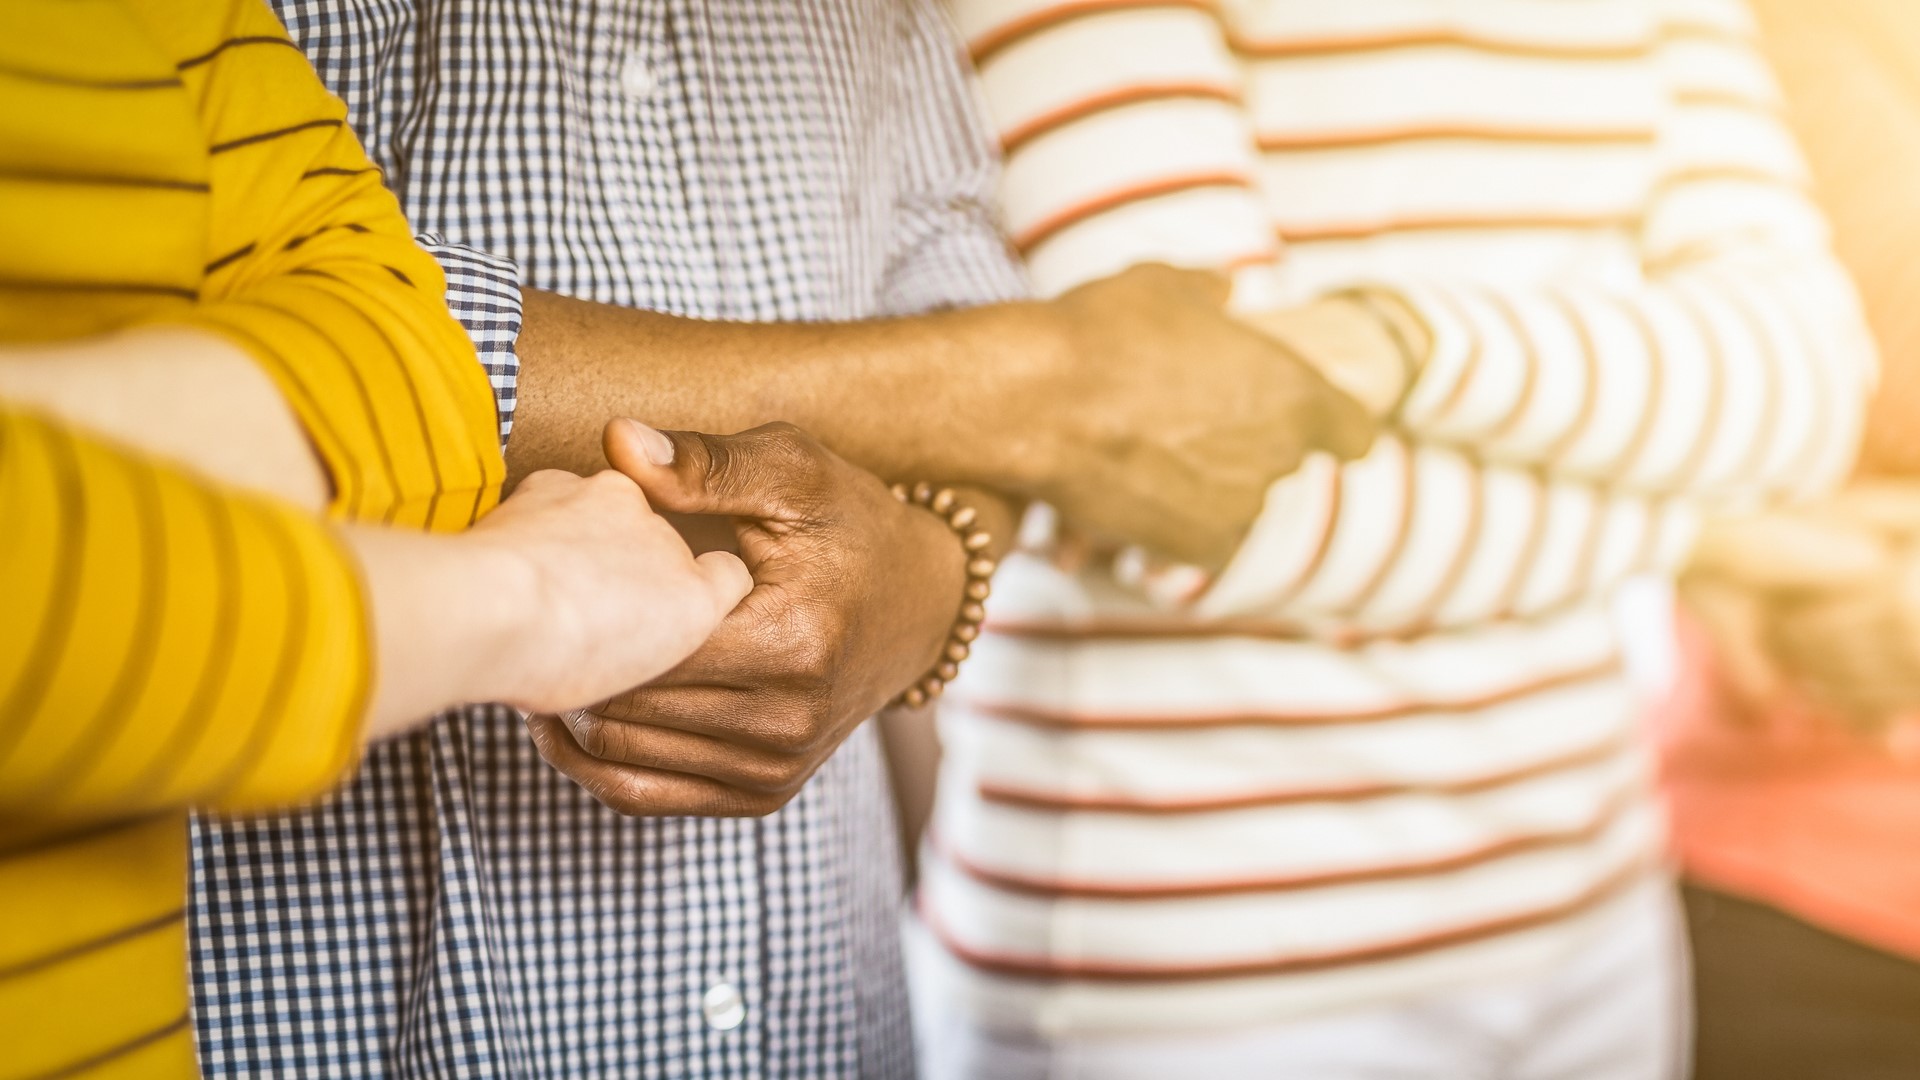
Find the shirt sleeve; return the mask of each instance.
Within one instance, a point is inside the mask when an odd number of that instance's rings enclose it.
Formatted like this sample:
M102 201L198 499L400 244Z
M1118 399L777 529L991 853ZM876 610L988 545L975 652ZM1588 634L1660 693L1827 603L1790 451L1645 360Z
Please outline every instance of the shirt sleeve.
M479 360L493 391L502 450L509 439L517 396L518 360L516 345L522 322L521 280L518 265L510 260L450 242L438 234L422 234L416 239L440 263L447 281L446 302L455 319L462 325L477 350Z
M1656 54L1668 84L1668 109L1659 135L1663 172L1638 228L1644 272L1640 282L1613 286L1572 281L1548 287L1467 286L1436 280L1401 281L1398 289L1431 328L1433 346L1404 406L1403 424L1419 436L1474 448L1487 458L1652 493L1683 493L1717 502L1770 500L1813 493L1835 485L1850 469L1877 369L1875 350L1851 282L1831 251L1825 219L1811 197L1808 174L1750 20L1738 2L1675 0Z
M337 540L316 518L280 503L211 487L176 469L28 413L0 408L0 505L8 508L8 541L0 546L0 593L8 597L8 617L0 622L0 818L95 820L193 804L245 809L282 804L322 792L355 762L370 683L370 628L356 570Z
M1793 141L1780 121L1778 96L1740 5L1712 0L1673 0L1655 58L1669 98L1657 145L1659 177L1637 228L1643 269L1635 281L1503 287L1420 277L1387 281L1426 322L1433 339L1392 437L1365 461L1342 467L1323 459L1276 485L1250 538L1218 581L1175 567L1143 571L1137 582L1168 603L1197 602L1202 613L1324 617L1388 631L1537 613L1599 594L1629 572L1674 565L1697 507L1781 498L1831 486L1848 468L1876 361L1850 284L1833 257ZM1248 88L1215 16L1189 9L1064 18L1065 4L957 1L1008 158L1003 194L1010 231L1044 294L1144 261L1237 268L1246 294L1276 294L1272 218L1258 196L1259 153L1243 113Z
M900 58L891 76L896 80L893 151L898 155L891 241L880 307L883 315L903 315L1026 298L1030 290L1018 259L1004 240L995 208L1000 159L969 76L969 67L944 10L933 0L911 0L899 9L906 24Z
M335 515L414 528L457 529L469 524L495 502L505 472L498 441L501 423L470 339L446 309L447 281L438 263L415 242L395 200L345 124L345 106L328 92L270 12L255 0L233 5L182 5L143 0L136 6L154 38L179 61L181 77L198 110L211 166L212 254L195 307L174 319L227 334L252 352L279 384L332 476Z
M1274 616L1376 637L1451 629L1507 619L1543 617L1602 597L1633 574L1674 569L1684 560L1698 521L1693 501L1564 479L1538 469L1484 462L1461 450L1396 434L1381 436L1367 458L1343 465L1322 454L1270 489L1265 509L1232 564L1214 581L1194 572L1142 563L1138 584L1167 604L1182 604L1201 589L1196 609L1201 616Z

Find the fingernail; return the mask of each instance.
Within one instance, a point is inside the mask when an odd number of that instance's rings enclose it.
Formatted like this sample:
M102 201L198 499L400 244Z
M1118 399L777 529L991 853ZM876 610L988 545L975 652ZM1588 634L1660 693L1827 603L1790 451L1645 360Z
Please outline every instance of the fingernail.
M626 421L639 436L644 455L653 464L660 466L672 465L675 457L675 449L672 440L659 431L629 417Z

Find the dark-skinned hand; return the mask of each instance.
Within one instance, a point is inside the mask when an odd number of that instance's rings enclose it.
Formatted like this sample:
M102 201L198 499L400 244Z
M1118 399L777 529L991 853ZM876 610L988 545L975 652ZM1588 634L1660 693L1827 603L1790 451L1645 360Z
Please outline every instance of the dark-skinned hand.
M530 730L543 757L611 809L630 815L756 816L783 806L855 728L935 664L962 603L966 558L948 526L926 510L898 502L878 478L844 461L792 425L773 424L730 436L665 431L672 457L651 434L606 439L607 460L639 485L652 505L666 512L732 517L738 548L755 586L697 652L666 675L589 710L530 718Z

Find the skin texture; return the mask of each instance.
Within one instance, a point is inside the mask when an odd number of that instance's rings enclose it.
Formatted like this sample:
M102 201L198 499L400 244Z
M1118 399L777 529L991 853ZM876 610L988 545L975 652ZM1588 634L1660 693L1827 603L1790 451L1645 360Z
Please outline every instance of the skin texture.
M874 476L854 467L793 426L774 423L731 437L672 432L673 461L661 466L630 447L609 446L609 457L660 507L678 512L733 516L739 550L755 580L753 590L698 652L665 676L589 711L533 718L529 724L543 756L611 808L630 814L759 815L784 805L855 727L933 665L960 606L965 557L953 533L930 512L898 502Z
M695 557L673 526L652 510L635 481L609 469L585 478L554 470L531 474L499 507L468 532L453 536L428 536L382 529L354 528L345 533L367 582L378 649L376 692L369 719L370 738L394 733L448 705L501 700L528 711L576 708L657 676L691 655L753 586L739 557L717 550ZM626 454L654 433L624 418L606 426L609 454Z
M1373 431L1368 414L1284 344L1226 313L1227 281L1216 274L1149 265L1084 286L1051 303L1006 304L909 318L842 324L711 323L530 292L519 350L523 362L515 433L507 454L511 475L542 467L586 471L599 467L597 427L609 415L635 416L659 428L731 432L774 421L794 422L842 457L887 479L967 485L1051 503L1080 528L1114 544L1134 543L1203 567L1221 564L1250 526L1267 487L1316 448L1349 458L1364 452Z
M240 488L272 494L313 512L324 508L331 494L330 482L295 414L254 358L227 339L206 331L175 327L141 327L89 338L51 343L0 347L0 394L13 402L170 459Z
M960 605L962 559L955 538L923 511L898 506L873 477L963 486L1001 546L1012 534L1015 503L1046 500L1094 544L1137 543L1199 566L1223 565L1260 510L1267 487L1316 449L1350 458L1366 452L1374 421L1268 327L1249 326L1226 312L1227 279L1207 273L1144 265L1046 303L1013 304L854 324L745 324L692 320L530 292L518 350L523 364L509 474L540 468L593 469L602 460L587 433L605 415L636 415L661 428L726 432L792 420L819 441L780 426L729 440L674 434L680 456L669 477L627 458L616 461L664 512L739 517L738 545L759 585L700 652L666 677L590 711L529 721L543 756L611 807L629 814L763 814L783 805L855 727L930 667ZM930 724L890 723L888 741L918 777L935 758ZM1391 339L1370 323L1356 336L1350 304L1340 357L1360 363L1366 331L1374 352L1393 349ZM688 535L710 533L710 525L681 520Z

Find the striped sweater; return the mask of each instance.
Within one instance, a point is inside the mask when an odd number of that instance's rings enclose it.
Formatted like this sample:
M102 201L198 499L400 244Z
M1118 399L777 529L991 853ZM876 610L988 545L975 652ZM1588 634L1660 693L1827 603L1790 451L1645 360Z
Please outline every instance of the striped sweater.
M206 485L192 475L23 412L0 407L0 843L0 1078L197 1076L187 982L188 806L255 812L319 795L354 766L373 677L369 626L356 568L322 523L287 506ZM443 271L412 239L404 216L308 63L261 0L8 0L0 13L0 345L69 340L158 323L194 327L233 339L263 366L300 418L333 481L332 516L422 530L459 531L495 504L504 472L492 399L471 342L446 309Z
M1747 15L1736 0L1246 0L1224 3L1117 0L956 0L1007 155L1002 196L1008 231L1046 294L1149 260L1236 270L1236 303L1276 307L1362 284L1396 293L1430 330L1430 346L1390 431L1364 461L1315 460L1275 486L1246 544L1219 577L1058 569L1041 551L1009 560L998 583L994 625L942 715L947 752L920 900L955 998L987 1019L1062 1031L1248 1023L1552 964L1595 931L1613 899L1657 867L1663 842L1607 601L1623 579L1674 567L1703 508L1787 498L1834 484L1850 464L1875 363L1850 284L1836 264Z

